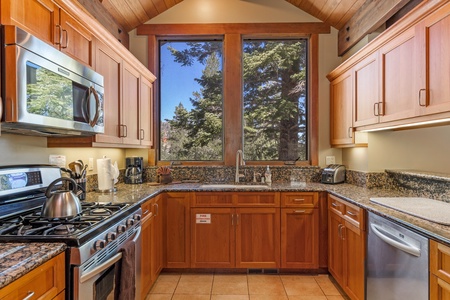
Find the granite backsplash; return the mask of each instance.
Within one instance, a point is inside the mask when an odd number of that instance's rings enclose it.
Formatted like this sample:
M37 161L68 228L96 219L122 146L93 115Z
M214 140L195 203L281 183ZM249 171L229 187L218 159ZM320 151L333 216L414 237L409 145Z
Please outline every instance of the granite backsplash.
M377 188L395 190L409 193L416 196L430 198L443 201L450 202L450 174L443 174L412 170L387 170L384 172L368 172L352 170L346 170L346 183L352 184L356 186L372 189ZM229 183L234 182L236 168L233 166L171 166L173 181L195 181L207 183ZM270 166L272 174L272 181L280 183L289 182L292 174L303 178L308 182L320 182L323 169L317 166ZM241 180L243 182L252 182L255 173L257 182L261 182L261 174L264 174L266 166L241 166L239 169L244 176ZM145 168L143 175L143 182L159 182L156 171L158 167L154 166L150 166ZM98 187L97 175L87 176L87 187L88 191L93 191ZM119 182L123 183L125 170L120 170Z

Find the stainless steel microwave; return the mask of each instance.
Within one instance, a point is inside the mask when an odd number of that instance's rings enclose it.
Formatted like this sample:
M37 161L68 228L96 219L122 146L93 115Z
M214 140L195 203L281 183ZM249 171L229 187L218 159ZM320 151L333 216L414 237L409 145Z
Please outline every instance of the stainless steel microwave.
M45 136L92 135L104 132L104 99L103 76L44 42L15 26L2 26L2 86L3 111L1 129L6 132L20 134Z

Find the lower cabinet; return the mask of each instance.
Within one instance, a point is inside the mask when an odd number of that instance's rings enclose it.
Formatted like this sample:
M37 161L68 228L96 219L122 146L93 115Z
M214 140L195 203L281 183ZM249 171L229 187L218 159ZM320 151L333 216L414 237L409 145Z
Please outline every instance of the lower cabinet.
M319 269L319 218L318 193L314 192L292 193L286 192L281 194L281 268L309 269Z
M145 299L146 294L147 295L162 269L163 263L163 226L162 196L158 196L142 204L142 218L141 263L141 288L140 295L141 299Z
M280 268L280 219L279 198L277 193L255 193L196 193L193 200L193 206L191 210L191 267L196 268ZM246 207L238 207L241 205Z
M429 250L430 258L430 293L429 298L435 300L439 300L450 299L450 247L447 246L432 240L430 240L430 252Z
M329 271L346 293L352 300L359 299L364 299L364 276L365 244L366 235L365 230L365 211L360 208L332 195L328 195L328 199L329 251L329 259L328 263Z
M52 299L64 299L65 281L65 253L62 253L46 262L0 290L0 299L10 300L23 299L39 299L43 300Z
M165 211L163 215L164 219L164 255L164 267L169 268L190 268L190 262L190 201L191 193L176 192L166 192L163 197L163 204L162 206Z

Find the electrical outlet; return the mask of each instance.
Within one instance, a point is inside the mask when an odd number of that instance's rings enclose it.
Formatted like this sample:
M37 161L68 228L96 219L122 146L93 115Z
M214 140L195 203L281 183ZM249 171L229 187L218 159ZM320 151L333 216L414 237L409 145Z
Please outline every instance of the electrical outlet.
M89 158L88 165L88 170L90 171L94 170L94 160L93 158Z
M328 165L335 164L335 156L326 156L326 165Z

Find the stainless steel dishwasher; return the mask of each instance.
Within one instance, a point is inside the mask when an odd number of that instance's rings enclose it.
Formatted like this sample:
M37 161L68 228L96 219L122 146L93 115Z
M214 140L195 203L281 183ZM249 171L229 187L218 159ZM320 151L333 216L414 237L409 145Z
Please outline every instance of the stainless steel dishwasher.
M402 299L413 300L428 300L429 294L428 239L400 225L372 213L369 213L368 223L369 227L367 243L366 276L366 300L398 300Z

